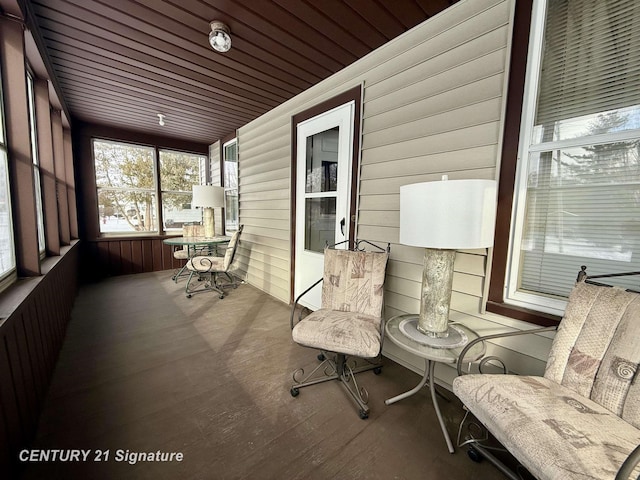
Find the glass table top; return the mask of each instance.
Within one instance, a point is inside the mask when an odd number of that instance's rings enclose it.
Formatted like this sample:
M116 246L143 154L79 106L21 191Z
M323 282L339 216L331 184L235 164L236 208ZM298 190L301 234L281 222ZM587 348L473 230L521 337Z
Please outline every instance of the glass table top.
M427 345L432 340L426 335L419 334L423 337L419 342L407 335L404 325L410 320L417 320L418 314L405 314L396 316L388 320L385 327L385 331L388 338L394 343L405 350L428 360L451 364L456 363L461 352L468 343L474 339L478 338L478 334L461 323L452 321L449 325L457 330L465 341L451 348L439 346L438 347ZM485 352L485 346L484 342L477 342L465 355L465 361L473 361L482 357ZM412 336L416 336L414 331Z

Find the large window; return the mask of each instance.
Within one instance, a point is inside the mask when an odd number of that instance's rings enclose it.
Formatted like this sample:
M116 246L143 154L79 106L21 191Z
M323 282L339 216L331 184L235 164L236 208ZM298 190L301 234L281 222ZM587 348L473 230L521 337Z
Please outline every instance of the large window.
M14 240L12 224L10 188L9 179L8 153L6 142L4 108L4 101L2 93L2 83L0 80L0 281L5 279L15 272L16 264L14 248Z
M158 232L156 213L157 198L156 191L155 148L100 140L93 140L93 147L101 233Z
M206 168L206 156L167 150L160 150L158 156L154 147L95 139L93 143L93 148L101 234L122 234L159 233L160 221L167 230L181 229L184 224L201 222L201 210L191 208L192 185L204 183ZM162 221L158 220L158 197L162 197L161 210ZM155 172L159 172L160 185L155 179L159 177Z
M45 242L45 232L41 180L40 165L38 151L38 142L36 120L35 100L34 81L32 76L28 71L27 76L27 85L29 116L29 127L31 150L31 155L33 166L33 170L34 188L36 204L38 239L39 252L42 258L45 254L46 245Z
M238 230L239 214L238 189L238 163L237 140L235 139L224 144L223 149L224 184L225 196L225 226L227 232Z
M160 150L160 180L162 192L162 210L164 225L166 230L180 229L186 224L200 223L202 219L202 209L192 207L191 203L192 197L192 185L205 184L206 166L206 156L167 150Z
M589 274L596 274L640 270L640 3L623 0L570 0L545 2L535 1L515 193L514 213L506 282L506 303L551 313L562 313L580 265L587 265Z

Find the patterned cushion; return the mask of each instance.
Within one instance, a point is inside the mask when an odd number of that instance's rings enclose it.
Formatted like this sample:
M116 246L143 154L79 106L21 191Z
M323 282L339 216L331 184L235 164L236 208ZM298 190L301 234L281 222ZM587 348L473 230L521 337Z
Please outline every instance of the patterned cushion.
M188 251L185 249L178 249L173 251L173 257L176 259L187 259L189 258Z
M636 381L640 359L640 295L620 289L579 283L572 291L565 314L553 342L545 372L545 377L570 389L577 393L598 403L640 429L640 382Z
M324 269L322 289L322 308L346 312L357 312L374 317L381 317L383 302L383 289L388 256L386 252L365 252L331 249L327 248L324 252Z
M195 256L187 262L187 267L189 270L203 273L211 271L212 272L226 272L231 264L235 250L239 241L239 237L242 231L242 227L233 234L225 251L225 255L220 257L214 256Z
M187 268L192 271L200 272L217 271L224 271L224 257L204 256L195 256L187 262Z
M239 238L242 230L240 229L234 233L231 238L225 252L223 266L225 270L228 269L232 262L235 250L239 241Z
M296 324L292 332L293 340L297 343L308 347L367 358L377 357L381 346L381 318L359 313L343 312L324 309L320 309L312 313Z
M454 380L453 385L454 392L471 411L520 462L539 479L613 479L617 471L630 452L640 443L640 431L604 407L549 379L541 377L506 375L465 375ZM635 474L640 474L640 468Z

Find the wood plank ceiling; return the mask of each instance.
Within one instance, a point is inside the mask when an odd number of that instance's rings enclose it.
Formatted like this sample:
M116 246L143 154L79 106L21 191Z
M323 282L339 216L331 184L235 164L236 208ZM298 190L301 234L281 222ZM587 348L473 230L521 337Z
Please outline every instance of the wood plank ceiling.
M64 102L73 120L210 144L232 133L241 126L364 56L376 48L448 7L458 0L23 0L43 40ZM231 30L232 48L228 53L217 53L208 44L209 23L213 20L225 22ZM165 115L165 127L159 125L158 114Z

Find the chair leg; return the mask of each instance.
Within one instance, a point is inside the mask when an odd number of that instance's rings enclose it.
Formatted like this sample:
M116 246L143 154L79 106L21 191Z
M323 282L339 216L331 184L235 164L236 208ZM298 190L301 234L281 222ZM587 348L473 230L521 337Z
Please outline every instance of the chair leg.
M461 441L463 430L471 412L465 407L466 412L459 426L457 441L459 447L468 446L467 454L472 461L479 462L484 458L495 466L499 470L510 480L521 480L521 476L509 467L494 455L491 450L498 450L507 451L503 449L494 447L485 447L484 445L488 440L488 433L485 427L480 423L475 421L471 421L466 425L468 433L465 437L465 441ZM480 437L475 436L484 432Z
M185 293L187 298L191 298L194 294L213 291L218 292L220 300L224 297L224 293L222 289L220 289L216 283L215 278L212 274L212 272L205 272L203 273L191 271L185 287ZM203 282L201 287L191 288L191 283L194 277L199 281Z
M177 283L180 276L186 275L185 271L187 267L187 266L186 262L181 268L176 271L172 277L172 280L176 283Z
M368 406L368 391L363 387L359 386L356 380L355 374L364 371L374 369L378 374L381 367L379 364L371 364L354 368L347 363L346 355L337 353L334 360L324 353L321 355L324 359L312 372L302 378L304 374L304 370L300 369L294 372L293 377L295 383L291 386L290 394L295 397L300 393L298 389L332 380L339 380L359 408L359 415L362 420L368 418L370 410Z
M347 364L345 354L338 354L337 359L337 365L341 383L359 407L359 415L362 420L368 418L370 409L367 404L368 402L368 391L363 387L359 387L356 379L354 370Z

